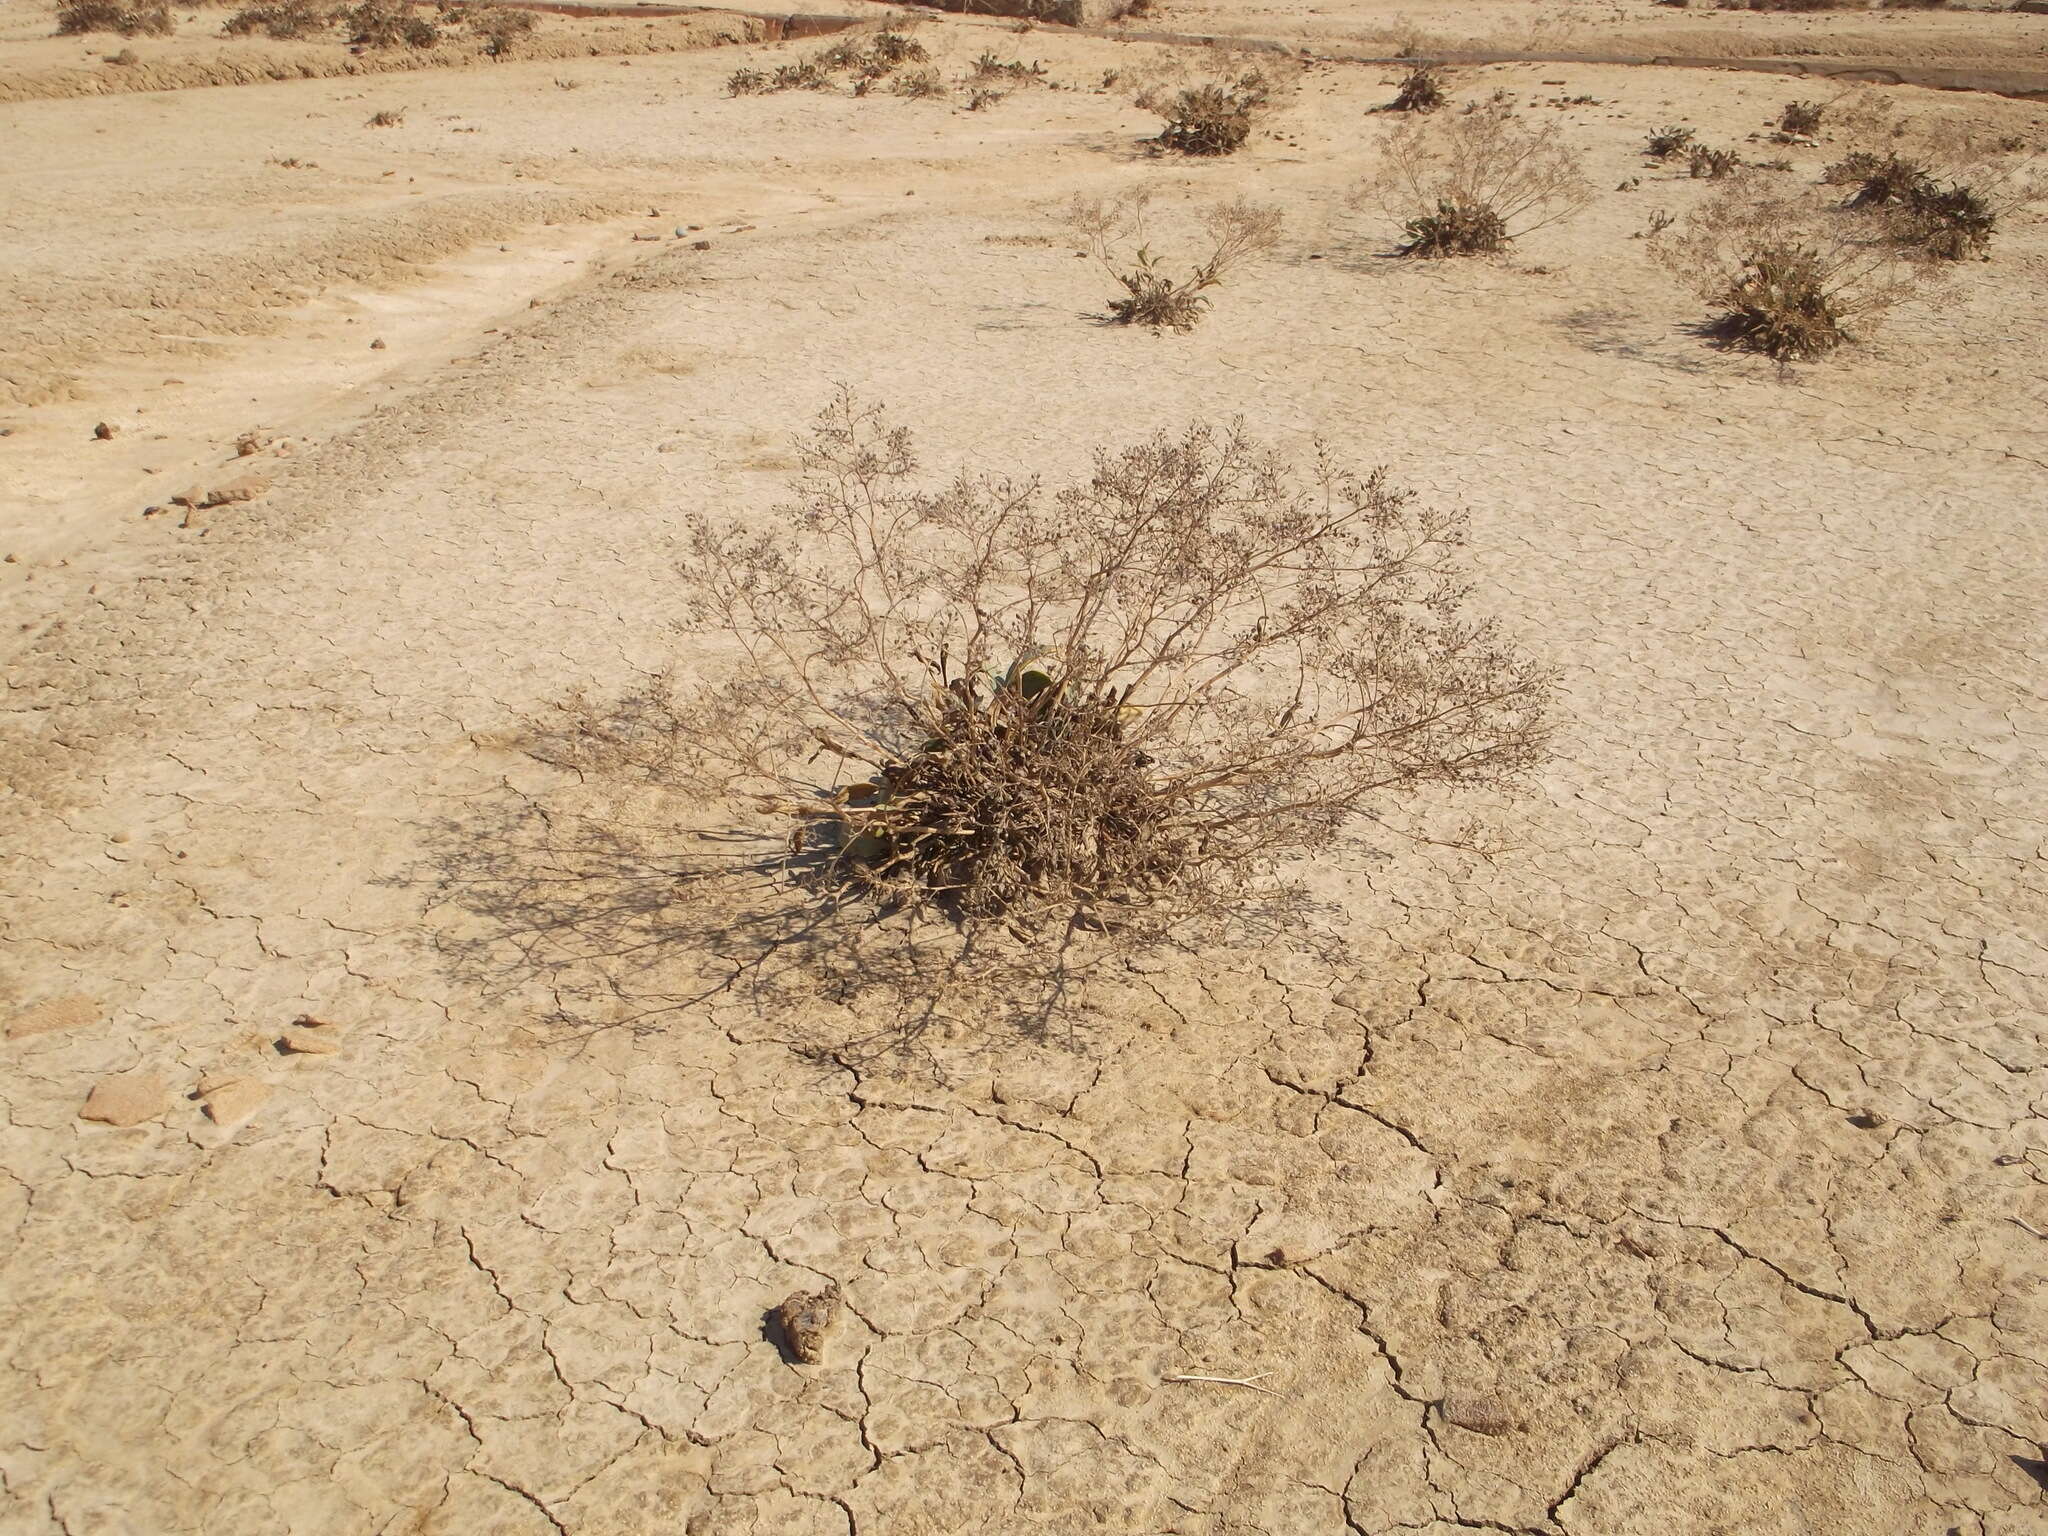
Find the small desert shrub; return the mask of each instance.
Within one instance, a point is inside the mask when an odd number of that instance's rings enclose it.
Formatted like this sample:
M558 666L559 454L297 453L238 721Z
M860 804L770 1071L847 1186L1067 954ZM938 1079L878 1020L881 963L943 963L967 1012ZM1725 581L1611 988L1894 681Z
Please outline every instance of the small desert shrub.
M528 10L495 5L453 7L450 13L469 32L483 41L488 56L504 57L513 52L519 42L535 31L536 15Z
M126 37L139 35L168 36L173 30L174 24L167 6L128 6L108 0L76 0L57 11L57 35L80 35L98 32L110 32Z
M740 68L729 75L726 83L728 94L735 96L766 93L770 88L769 76L765 72L750 68Z
M318 35L333 26L334 13L331 9L301 0L281 0L281 3L252 6L236 12L223 24L222 35L233 36L251 35L259 32L274 39L293 40Z
M1864 219L1810 189L1775 195L1740 184L1699 206L1678 230L1651 239L1655 256L1714 310L1706 331L1726 343L1788 361L1812 359L1862 335L1889 310L1928 286L1924 267L1916 267Z
M768 90L774 92L796 89L818 91L829 90L832 85L832 77L818 61L808 59L777 66L769 80Z
M1696 145L1690 152L1688 163L1691 178L1719 180L1734 174L1741 166L1740 157L1733 151L1712 149Z
M947 86L937 71L932 69L917 69L903 72L895 76L891 83L891 91L898 96L914 99L922 99L942 97L947 93Z
M973 112L983 111L1000 104L1006 97L1008 93L1001 90L985 87L973 88L966 104L966 110Z
M382 48L400 46L429 49L440 42L440 29L433 23L415 14L411 6L400 0L362 0L362 2L341 12L341 19L347 28L349 42L354 45Z
M1443 106L1447 100L1441 71L1431 65L1417 65L1402 81L1389 110L1427 113Z
M1985 254L1998 217L1991 202L1972 187L1961 183L1937 184L1930 179L1911 187L1890 220L1894 239L1935 259L1955 261Z
M1823 103L1807 101L1794 101L1786 104L1782 110L1779 122L1779 130L1786 134L1808 136L1815 134L1821 126L1825 109Z
M366 126L374 128L397 126L403 123L405 114L404 109L382 109L369 118Z
M1582 171L1580 157L1564 143L1555 120L1532 128L1504 106L1488 106L1477 112L1447 117L1410 118L1388 141L1385 167L1359 193L1400 222L1408 238L1403 254L1437 256L1498 251L1525 234L1578 213L1591 200L1592 190Z
M1297 869L1380 829L1389 810L1417 793L1513 785L1544 758L1550 674L1467 610L1469 590L1456 567L1465 520L1323 453L1303 472L1241 433L1198 425L1098 455L1093 473L1054 488L971 473L923 477L907 432L842 393L804 445L794 501L769 528L690 517L686 548L692 630L728 641L729 669L691 688L664 681L606 722L579 713L552 736L563 760L587 773L615 754L712 810L696 850L668 835L661 926L704 923L728 982L773 989L772 976L891 1020L1043 1020L1089 978L1163 944L1267 946L1281 930L1312 938L1314 908Z
M1145 238L1150 189L1141 189L1114 199L1076 200L1068 209L1069 222L1084 237L1090 252L1126 292L1108 303L1113 322L1185 331L1192 328L1212 302L1206 295L1245 261L1271 250L1278 240L1282 223L1279 208L1238 199L1210 207L1201 220L1212 245L1207 255L1178 280L1168 275L1165 260L1152 252Z
M1908 10L1928 10L1946 7L1947 0L1881 0L1881 8Z
M1818 12L1842 8L1850 0L1718 0L1719 8L1725 10L1746 10L1758 12ZM1860 5L1863 0L1855 0Z
M1665 158L1689 148L1695 137L1695 130L1690 127L1681 125L1669 125L1653 132L1645 143L1645 153L1657 158Z
M1047 72L1041 63L1034 61L1029 65L1017 60L999 61L991 51L985 51L976 60L969 73L969 82L975 84L1007 84L1012 85L1042 83L1046 78Z
M1153 143L1166 150L1194 156L1218 156L1233 153L1245 143L1256 119L1267 107L1270 99L1266 79L1256 71L1247 72L1233 81L1214 81L1181 90L1161 112L1166 124Z
M1847 202L1850 207L1859 209L1880 208L1904 202L1929 181L1929 172L1925 167L1892 153L1881 158L1872 153L1858 151L1825 169L1822 179L1824 184L1857 186Z

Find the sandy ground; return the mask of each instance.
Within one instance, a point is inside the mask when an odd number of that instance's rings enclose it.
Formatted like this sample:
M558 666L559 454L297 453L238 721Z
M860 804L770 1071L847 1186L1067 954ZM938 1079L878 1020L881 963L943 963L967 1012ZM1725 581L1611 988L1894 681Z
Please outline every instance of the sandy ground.
M920 33L955 72L983 49L1044 60L1056 81L981 112L878 95L724 96L725 75L803 44L26 102L0 108L0 491L8 694L0 724L0 1532L1335 1533L2023 1535L2048 1524L2048 1056L2042 587L2048 582L2048 229L2016 219L1948 305L1909 310L1856 354L1790 374L1702 347L1692 306L1627 237L1703 190L1639 156L1644 132L1676 117L1752 152L1787 83L1711 72L1516 65L1464 72L1461 96L1503 89L1568 123L1602 196L1504 261L1415 268L1345 194L1373 161L1391 70L1322 67L1243 156L1162 166L1137 144L1154 123L1100 78L1156 67L1153 49L947 20ZM1565 672L1560 748L1537 793L1501 808L1494 862L1413 846L1328 871L1351 912L1336 970L1265 954L1144 975L1078 1034L1044 1042L967 1034L900 1058L850 1048L870 1020L663 1009L694 960L660 943L559 976L522 960L521 933L604 934L613 893L545 881L576 814L602 813L656 858L676 805L630 783L574 782L518 749L533 714L581 687L606 697L678 659L676 533L690 509L766 513L791 469L790 440L842 381L913 423L926 462L1065 472L1156 427L1235 415L1289 449L1320 433L1429 496L1467 504L1486 605ZM1143 181L1178 201L1251 190L1285 204L1287 239L1186 337L1097 327L1106 284L1059 232L1063 197ZM763 1314L829 1276L849 1308L819 1366L786 1362ZM1910 106L2048 138L2038 105L1905 91ZM250 474L269 491L191 517L142 509Z

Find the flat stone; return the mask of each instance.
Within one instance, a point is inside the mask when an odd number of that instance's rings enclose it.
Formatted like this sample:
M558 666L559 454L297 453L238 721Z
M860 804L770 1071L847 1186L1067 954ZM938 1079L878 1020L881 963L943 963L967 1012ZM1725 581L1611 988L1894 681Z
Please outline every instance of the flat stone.
M96 1021L101 1016L97 1000L82 994L71 994L48 999L33 1005L10 1017L5 1028L5 1037L10 1040L80 1027Z
M96 1083L79 1113L79 1118L119 1127L135 1126L161 1116L169 1106L168 1088L161 1077L151 1072L135 1072L104 1078Z
M1499 1398L1490 1395L1470 1392L1450 1392L1437 1403L1438 1412L1449 1423L1478 1434L1489 1436L1501 1436L1512 1432L1520 1427L1519 1421Z
M256 1079L243 1078L220 1081L210 1080L201 1084L204 1111L217 1126L229 1128L245 1123L272 1094L272 1087Z
M322 1030L294 1025L286 1029L279 1038L278 1044L289 1054L337 1054L341 1048L341 1041L337 1036Z
M836 1288L829 1287L817 1292L798 1292L785 1299L774 1311L775 1322L791 1355L800 1363L815 1364L823 1358L827 1334L837 1322L843 1310L843 1302Z

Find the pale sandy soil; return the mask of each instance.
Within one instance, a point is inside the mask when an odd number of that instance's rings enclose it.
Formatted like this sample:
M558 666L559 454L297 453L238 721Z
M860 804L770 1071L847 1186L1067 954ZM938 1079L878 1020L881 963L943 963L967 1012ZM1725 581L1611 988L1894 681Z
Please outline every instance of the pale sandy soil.
M2016 219L1948 306L1906 310L1867 348L1791 375L1701 346L1695 310L1627 236L1703 193L1636 152L1667 119L1815 173L1830 150L1749 146L1790 92L1759 75L1527 65L1465 72L1460 94L1506 89L1570 124L1602 195L1505 261L1422 269L1387 259L1391 230L1344 195L1373 163L1393 70L1322 67L1244 156L1161 166L1137 147L1155 120L1093 85L1151 50L948 20L921 32L955 72L983 48L1040 59L1075 90L1020 92L990 111L846 94L727 99L724 76L801 44L21 103L0 108L0 495L8 691L0 727L0 1532L25 1533L1457 1532L2020 1536L2043 1529L2048 1425L2048 904L2042 592L2048 584L2048 229ZM565 979L521 962L507 930L602 933L611 895L544 879L552 842L595 809L658 857L677 800L548 770L517 746L534 712L582 687L606 697L690 652L673 632L682 515L771 509L798 430L841 381L902 414L928 462L1065 472L1158 426L1234 415L1291 449L1320 433L1429 496L1468 504L1484 603L1565 673L1559 753L1534 794L1501 809L1494 863L1411 845L1324 872L1349 909L1340 968L1254 954L1141 976L1087 1029L1045 1042L964 1033L898 1059L846 1047L872 1020L662 1008L698 958L654 943ZM1096 327L1107 284L1057 233L1062 198L1145 180L1179 198L1252 190L1286 205L1287 239L1186 337ZM786 1363L763 1313L829 1276L849 1305L822 1365ZM2040 106L1908 91L1911 106L2042 139ZM252 472L273 488L190 520L141 509ZM132 1100L134 1126L81 1119L93 1093ZM1166 1376L1261 1374L1266 1393ZM452 868L489 879L428 905Z

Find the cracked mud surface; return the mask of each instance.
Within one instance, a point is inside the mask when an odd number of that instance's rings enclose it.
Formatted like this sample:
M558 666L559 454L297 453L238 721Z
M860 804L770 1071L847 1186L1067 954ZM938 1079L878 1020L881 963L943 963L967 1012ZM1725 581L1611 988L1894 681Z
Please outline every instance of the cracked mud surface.
M1108 97L1019 96L991 118L844 97L707 105L731 57L658 61L663 95L735 134L661 191L714 241L636 247L278 463L274 492L198 534L132 521L37 581L56 619L19 643L4 718L6 921L0 932L0 1531L13 1532L645 1532L1708 1533L2015 1536L2042 1529L2048 1396L2048 910L2043 591L2042 226L2015 226L1954 307L1902 318L1859 362L1780 379L1683 336L1689 310L1626 245L1650 203L1612 197L1503 266L1396 272L1343 198L1376 72L1318 76L1288 126L1310 148L1200 169L1203 189L1260 188L1289 206L1287 246L1183 339L1095 329L1104 283L1044 233L1046 198L1157 171L1125 153L1146 120ZM629 783L576 782L517 750L524 721L577 687L616 694L676 656L674 534L686 509L772 507L796 431L841 379L915 423L924 460L1075 470L1093 445L1230 413L1291 448L1318 432L1426 494L1470 505L1480 591L1513 631L1566 669L1561 749L1536 794L1498 811L1509 848L1491 863L1410 845L1324 873L1348 910L1340 968L1260 954L1140 975L1072 1039L939 1039L911 1060L833 1051L846 1020L660 1010L691 957L653 951L537 976L509 943L449 954L489 924L426 898L449 829L603 812L658 844L669 803ZM1603 188L1633 171L1640 126L1674 100L1729 135L1776 104L1781 84L1577 69L1570 78L1624 117L1581 119ZM831 1287L844 1301L817 1365L792 1364L767 1316L787 1296ZM768 148L845 155L834 180L784 167L748 205L718 153L755 167ZM1064 40L1040 50L1078 78L1113 46ZM534 136L597 89L536 100ZM1474 73L1529 92L1550 69Z

